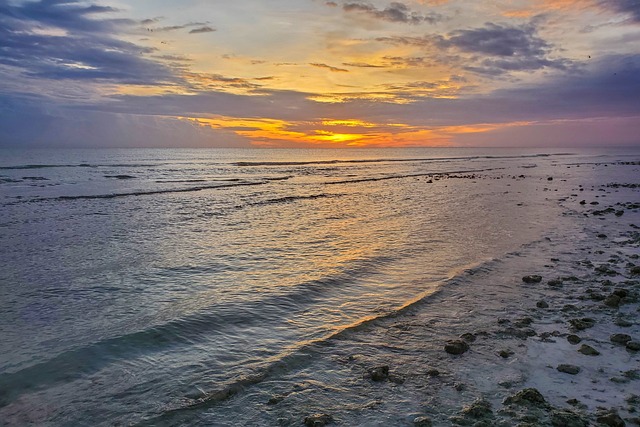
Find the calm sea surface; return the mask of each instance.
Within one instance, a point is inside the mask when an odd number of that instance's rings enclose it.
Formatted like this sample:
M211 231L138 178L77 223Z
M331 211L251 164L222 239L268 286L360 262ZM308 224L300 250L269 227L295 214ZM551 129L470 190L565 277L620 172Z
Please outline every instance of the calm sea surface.
M7 424L96 425L155 423L163 414L198 404L204 399L221 398L236 385L251 387L276 365L305 362L294 358L299 350L367 320L386 315L432 291L461 269L501 255L537 238L553 224L554 205L547 202L549 194L532 188L553 175L557 181L575 161L625 160L630 157L617 153L493 149L305 150L48 150L0 151L0 416Z

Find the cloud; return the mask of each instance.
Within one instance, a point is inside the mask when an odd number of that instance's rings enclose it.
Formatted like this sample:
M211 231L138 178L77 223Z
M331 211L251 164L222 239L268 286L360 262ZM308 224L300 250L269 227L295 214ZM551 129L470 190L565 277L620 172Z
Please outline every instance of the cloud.
M438 61L461 67L466 70L479 74L490 76L497 76L514 71L533 71L545 68L552 68L562 70L571 69L574 64L567 59L550 57L555 47L537 36L535 25L511 26L487 23L484 27L454 31L446 35L429 35L421 37L412 37L402 36L377 38L376 40L394 44L418 46L429 52L435 48L442 52L451 52L450 56L432 56L432 61Z
M198 34L205 33L214 32L217 30L209 26L203 26L189 31L190 34Z
M339 68L322 63L310 63L309 65L319 68L322 68L327 69L332 72L349 72L349 70L345 69Z
M179 25L174 25L159 27L150 27L146 28L147 31L152 32L170 32L178 30L183 29L194 27L200 27L190 31L189 33L201 33L217 31L215 29L209 26L207 22L190 22L190 23ZM141 21L142 25L156 23L160 21L160 18L155 18L151 19Z
M111 7L85 4L72 0L38 0L40 1L16 4L0 1L0 63L22 71L23 75L48 79L107 80L120 83L139 84L158 84L178 81L171 69L162 64L146 58L153 50L116 38L115 35L127 28L132 28L137 22L130 20L105 18L101 19L93 18L116 11Z
M342 65L350 67L363 68L383 68L386 66L382 65L378 65L360 62L351 62L347 63L342 63Z
M630 14L633 21L640 24L640 2L637 0L601 0L600 5L606 8L614 11L619 13Z
M395 22L413 24L418 24L425 22L433 24L442 20L442 15L434 13L423 15L417 12L412 11L406 4L399 2L391 2L390 5L383 9L379 9L369 3L357 2L343 3L343 11L350 12L363 13L374 18L390 22Z

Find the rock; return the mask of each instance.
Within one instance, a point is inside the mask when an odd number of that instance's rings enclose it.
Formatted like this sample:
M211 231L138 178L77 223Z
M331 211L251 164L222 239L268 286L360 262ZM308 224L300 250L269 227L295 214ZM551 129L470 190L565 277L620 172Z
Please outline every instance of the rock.
M603 264L596 267L595 270L597 273L612 276L618 275L618 272L606 264Z
M629 273L632 275L640 275L640 266L634 266L630 268Z
M308 416L304 420L304 425L307 427L322 427L333 422L333 416L326 414L316 414Z
M626 343L626 347L628 350L635 351L640 351L640 341L629 341Z
M465 341L461 340L451 340L446 343L444 348L447 353L455 355L459 355L464 353L469 350L469 345Z
M580 319L570 319L569 322L574 329L579 330L584 330L593 327L595 324L595 320L594 320L590 318L582 318Z
M549 307L549 305L546 301L542 300L538 301L536 304L537 309L538 308L545 309Z
M553 177L548 177L547 180L549 181L553 181Z
M478 399L471 404L467 407L463 408L462 412L464 416L478 419L492 416L493 414L490 402L482 399Z
M281 395L275 395L270 398L267 403L269 405L275 405L279 403L285 399L285 396Z
M585 355L592 356L596 356L601 354L597 350L590 346L585 344L583 344L578 351L579 352Z
M627 289L621 288L616 288L612 293L612 294L617 296L622 299L623 298L627 297L629 293Z
M550 419L552 426L557 427L588 427L589 424L587 420L578 414L571 411L565 410L553 410L550 415Z
M385 365L381 366L380 366L372 368L368 370L368 375L371 379L372 380L378 382L387 380L389 377L389 366Z
M557 368L558 371L564 373L575 375L579 373L581 369L577 366L568 364L559 364Z
M513 355L515 353L511 350L507 349L505 350L501 350L498 354L499 356L503 358L507 358Z
M588 292L589 296L588 295L589 299L596 301L603 301L607 298L605 295L595 292Z
M457 425L466 426L471 425L471 421L467 420L467 419L461 416L451 416L450 418L449 416L449 420L452 425Z
M523 317L514 321L514 326L521 328L527 327L533 323L533 319L530 317Z
M617 333L619 334L614 334L610 336L610 341L615 344L618 344L625 345L630 341L633 339L627 334L623 334Z
M614 322L616 326L623 327L629 327L633 326L633 323L624 319L620 318L619 318Z
M586 205L586 200L582 200L578 203L581 205Z
M470 333L465 333L461 335L460 334L460 338L468 342L473 342L476 340L476 336L474 334Z
M529 388L521 390L514 395L506 398L503 403L506 404L533 405L546 405L546 401L542 395L537 389L533 388Z
M604 304L609 307L614 308L618 308L622 299L618 296L613 294L611 295L610 295L604 300Z
M596 236L601 239L606 239L607 237L607 235L602 233L601 233Z
M581 342L581 338L579 336L572 334L567 336L567 341L571 344L575 345Z
M419 416L421 417L416 417L413 421L414 427L432 427L432 421L429 417L425 416Z
M427 371L426 370L426 375L430 377L437 377L441 375L440 371L436 369L431 369Z
M459 382L454 384L454 389L459 392L461 392L465 390L466 389L466 385L463 383L459 383Z
M615 216L619 217L623 215L624 215L624 210L619 210L615 212Z
M612 410L600 412L596 414L597 418L597 422L604 425L612 427L624 427L626 424L618 414Z
M559 287L563 286L563 282L562 279L553 279L548 282L548 286L555 287Z
M530 275L522 277L522 281L529 284L538 283L542 281L542 277L538 275Z

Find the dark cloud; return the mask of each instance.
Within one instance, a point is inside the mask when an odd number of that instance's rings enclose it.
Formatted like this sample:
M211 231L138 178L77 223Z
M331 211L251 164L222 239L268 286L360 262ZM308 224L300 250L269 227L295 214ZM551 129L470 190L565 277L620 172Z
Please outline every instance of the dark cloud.
M9 20L13 21L12 29L28 30L35 24L63 28L71 31L98 32L112 31L119 26L125 24L134 24L134 21L126 19L105 19L99 20L91 19L90 15L111 13L119 10L110 6L86 5L77 0L44 0L22 3L17 5L7 0L1 0L0 5L0 16L4 24Z
M190 34L198 34L205 33L214 32L217 30L209 26L203 26L189 31Z
M389 6L383 9L379 9L369 3L357 2L343 3L343 10L347 12L357 12L364 13L374 18L390 22L396 22L412 24L418 24L423 22L427 22L432 24L440 21L443 19L442 15L434 13L423 15L410 9L406 4L399 2L391 2Z
M332 72L349 72L349 70L336 67L332 66L322 63L310 63L309 65L319 68L322 68L327 69Z
M634 22L640 23L640 1L636 0L601 0L600 5L606 8L614 11L619 13L630 14Z
M383 37L375 40L395 44L419 46L426 51L431 51L435 48L442 52L448 52L452 54L443 56L433 55L433 60L457 65L469 71L479 74L491 76L496 76L515 71L531 71L547 68L566 70L572 68L574 64L567 59L550 57L555 47L537 36L536 28L532 25L518 26L510 26L487 23L484 27L472 29L454 31L446 35L429 35L421 37Z
M154 50L117 39L115 35L128 28L132 28L136 23L130 20L103 18L94 18L116 11L109 6L86 5L74 0L45 0L16 4L4 0L0 2L0 64L21 69L24 75L49 79L109 80L121 83L150 84L165 83L176 80L171 69L145 57Z

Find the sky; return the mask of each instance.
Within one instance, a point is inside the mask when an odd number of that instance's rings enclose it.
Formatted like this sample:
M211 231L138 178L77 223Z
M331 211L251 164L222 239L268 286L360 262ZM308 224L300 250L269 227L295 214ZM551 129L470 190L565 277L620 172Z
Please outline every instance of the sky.
M361 147L470 146L555 147L640 145L640 0L509 0L495 1L417 0L413 1L229 0L0 0L0 147Z

